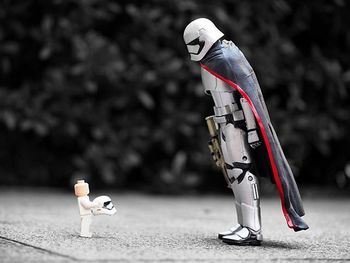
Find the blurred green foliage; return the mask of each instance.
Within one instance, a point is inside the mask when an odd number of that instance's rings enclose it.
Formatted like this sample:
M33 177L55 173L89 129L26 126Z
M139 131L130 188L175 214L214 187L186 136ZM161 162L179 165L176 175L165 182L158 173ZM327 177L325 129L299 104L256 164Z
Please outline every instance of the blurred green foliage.
M350 161L350 110L349 106L350 58L349 4L343 0L327 1L268 0L256 1L223 0L219 1L180 1L160 0L138 1L86 0L35 0L19 1L3 0L0 4L0 184L41 185L71 187L72 182L79 177L85 178L95 185L169 193L197 190L213 190L224 185L222 176L213 167L206 145L208 137L203 117L211 114L213 101L202 92L198 65L190 61L182 37L183 29L193 18L204 17L211 18L223 32L241 48L255 69L280 139L299 182L324 184L336 181L336 177Z

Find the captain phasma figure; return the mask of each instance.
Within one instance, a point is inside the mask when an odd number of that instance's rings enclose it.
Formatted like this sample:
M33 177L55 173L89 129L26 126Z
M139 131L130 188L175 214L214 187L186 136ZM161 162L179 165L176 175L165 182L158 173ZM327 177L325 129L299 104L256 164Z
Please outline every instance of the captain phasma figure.
M281 199L282 210L289 227L296 231L308 229L308 225L303 221L304 210L299 192L290 168L273 127L254 71L239 48L231 41L221 40L224 34L209 20L204 18L200 18L191 22L185 29L184 38L191 60L200 62L202 82L206 93L212 96L215 104L214 109L214 115L206 118L211 138L209 146L216 164L221 167L229 187L233 190L238 221L238 225L231 228L227 231L219 233L218 238L229 244L240 245L260 245L263 238L261 229L260 202L257 175L270 176L276 185Z

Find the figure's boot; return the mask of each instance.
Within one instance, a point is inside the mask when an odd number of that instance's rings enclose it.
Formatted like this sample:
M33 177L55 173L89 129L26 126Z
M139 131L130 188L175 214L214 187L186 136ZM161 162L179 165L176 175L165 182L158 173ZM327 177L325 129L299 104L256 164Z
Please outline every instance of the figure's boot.
M246 227L244 227L240 229L242 230L237 231L232 235L224 236L222 240L223 240L223 242L228 244L231 245L247 245L260 246L262 241L262 235L259 233L257 233Z
M242 226L240 224L236 224L238 225L234 226L227 230L222 232L218 233L218 237L219 239L223 239L225 236L232 235L236 232L242 229Z

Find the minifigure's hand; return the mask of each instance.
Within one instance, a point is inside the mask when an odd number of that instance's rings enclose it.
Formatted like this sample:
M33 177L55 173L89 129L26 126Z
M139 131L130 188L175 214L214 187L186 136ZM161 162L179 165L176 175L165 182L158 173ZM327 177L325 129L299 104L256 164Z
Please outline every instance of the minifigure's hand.
M92 203L92 208L96 208L100 206L100 205L97 201L93 200Z
M252 130L249 130L248 133L248 142L251 148L255 149L260 146L262 142L260 140L256 129Z

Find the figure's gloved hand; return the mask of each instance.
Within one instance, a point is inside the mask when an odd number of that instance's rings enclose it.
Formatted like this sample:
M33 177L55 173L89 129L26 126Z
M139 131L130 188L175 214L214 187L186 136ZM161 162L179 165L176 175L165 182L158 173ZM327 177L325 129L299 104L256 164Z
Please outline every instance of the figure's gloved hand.
M252 130L249 130L248 133L248 142L251 148L255 149L260 146L262 142L260 140L256 129Z
M106 196L99 196L93 200L93 203L96 203L97 205L96 207L92 208L92 213L95 215L113 215L116 213L116 209L113 204L110 197Z

